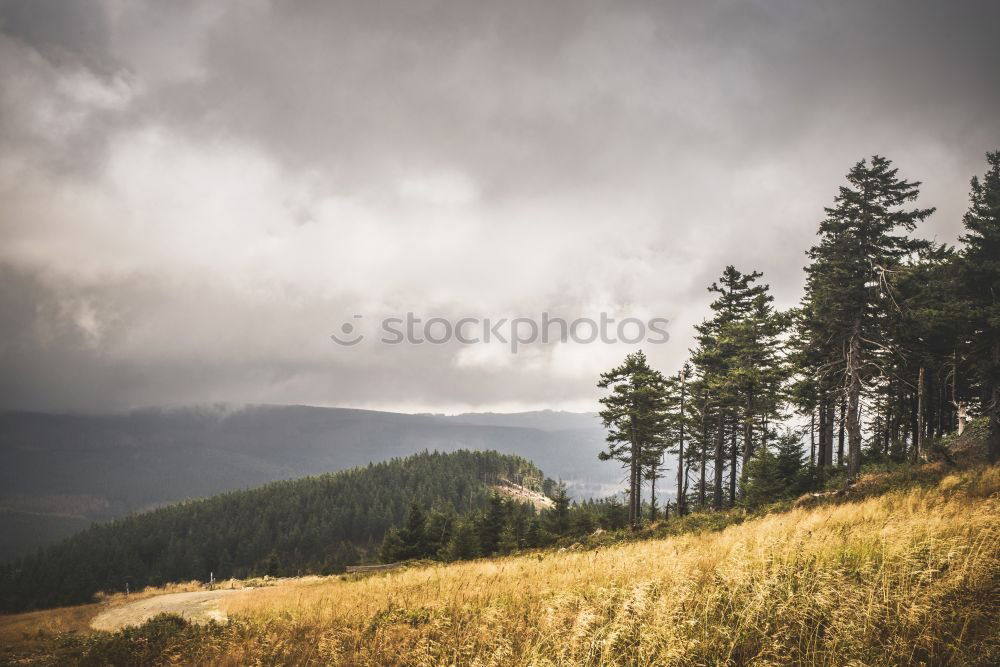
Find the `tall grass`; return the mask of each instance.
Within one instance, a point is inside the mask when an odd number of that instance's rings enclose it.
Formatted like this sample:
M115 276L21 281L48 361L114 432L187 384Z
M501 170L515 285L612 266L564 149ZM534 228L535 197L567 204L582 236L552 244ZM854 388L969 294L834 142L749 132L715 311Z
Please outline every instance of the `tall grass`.
M886 477L868 479L857 502L806 504L716 531L615 545L588 551L549 552L445 565L429 565L361 578L337 577L282 581L273 587L227 597L221 601L231 618L228 625L199 627L159 620L148 628L77 639L52 657L55 663L101 664L111 654L119 664L150 664L149 642L155 639L158 661L165 664L536 665L754 664L863 665L916 664L1000 664L1000 467L949 473L927 469L913 477L919 484L873 496Z
M1000 513L1000 469L993 467L944 476L934 487L918 487L852 503L793 509L709 534L681 536L584 552L549 553L420 568L357 580L323 580L274 588L224 600L234 625L189 658L234 665L274 661L302 663L535 665L700 664L908 664L915 663L1000 664Z

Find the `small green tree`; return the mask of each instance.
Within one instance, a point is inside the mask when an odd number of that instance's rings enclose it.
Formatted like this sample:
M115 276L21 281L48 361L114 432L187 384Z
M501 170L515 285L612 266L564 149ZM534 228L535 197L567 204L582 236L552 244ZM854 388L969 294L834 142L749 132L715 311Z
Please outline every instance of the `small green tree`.
M792 431L787 431L777 439L775 446L775 463L779 479L782 484L781 497L789 497L796 496L805 491L808 483L808 472L799 434Z
M547 513L549 531L557 535L563 535L567 533L569 529L570 511L570 499L564 485L560 484L556 491L553 499L554 505L552 509Z
M481 554L474 523L468 518L458 521L451 539L446 550L446 558L449 560L464 560L474 558Z
M780 476L776 457L770 447L764 446L759 448L747 463L744 473L745 477L742 503L749 507L756 507L771 502L782 495L782 491L784 486Z
M601 519L602 527L608 530L619 530L623 528L627 525L627 514L623 504L616 495L612 497L604 503L604 509Z
M587 535L593 532L596 527L596 519L589 509L584 506L579 508L573 513L572 524L572 532L577 535Z
M491 497L489 507L480 517L477 528L480 549L484 555L491 555L498 550L501 535L506 524L507 512L503 498L495 492Z
M529 547L539 547L543 546L549 542L550 538L542 526L541 519L537 516L533 516L528 524L525 539L525 544Z
M380 548L379 557L383 563L393 563L403 559L404 546L399 534L399 530L393 526L386 533Z
M797 495L803 491L808 481L807 472L799 436L793 432L789 431L779 437L774 446L761 446L750 459L746 465L743 504L748 507L756 507L779 500Z
M445 549L453 534L456 517L453 509L443 510L435 508L429 512L426 522L425 535L427 554L433 556L438 556Z
M414 502L410 506L406 522L398 534L402 544L400 556L403 559L421 558L430 554L426 534L426 517L420 505Z
M498 552L505 555L513 553L522 547L517 532L516 527L511 521L503 529L500 536L498 547Z

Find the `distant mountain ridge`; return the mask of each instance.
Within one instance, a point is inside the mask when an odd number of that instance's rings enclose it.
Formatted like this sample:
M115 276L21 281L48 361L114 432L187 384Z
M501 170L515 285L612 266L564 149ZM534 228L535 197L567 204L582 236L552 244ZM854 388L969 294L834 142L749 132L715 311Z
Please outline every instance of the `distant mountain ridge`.
M267 405L239 407L217 405L188 408L139 410L121 414L95 416L17 412L0 413L0 561L27 552L86 527L89 523L192 498L199 498L276 481L336 471L424 451L489 450L519 455L536 462L549 476L566 481L574 497L605 495L617 487L622 473L617 467L596 460L605 436L596 415L545 411L521 413L469 413L456 416L394 413L360 409Z

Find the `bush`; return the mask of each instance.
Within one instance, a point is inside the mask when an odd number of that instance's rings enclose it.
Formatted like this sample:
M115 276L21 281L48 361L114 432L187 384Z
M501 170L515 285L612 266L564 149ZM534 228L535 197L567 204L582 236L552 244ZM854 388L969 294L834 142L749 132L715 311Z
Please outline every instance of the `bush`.
M173 657L183 654L189 654L190 648L210 634L219 634L223 627L212 622L206 626L197 626L177 615L164 613L153 618L140 626L125 628L114 633L101 632L85 637L67 637L57 651L56 664L70 664L84 666L112 665L124 667L143 667L147 665L169 663Z

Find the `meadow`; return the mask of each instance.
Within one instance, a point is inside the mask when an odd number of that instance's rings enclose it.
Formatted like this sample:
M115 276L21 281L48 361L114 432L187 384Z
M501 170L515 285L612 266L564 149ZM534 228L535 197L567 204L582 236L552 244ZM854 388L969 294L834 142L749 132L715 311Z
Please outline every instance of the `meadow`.
M788 664L833 665L946 664L1000 664L1000 521L1000 466L938 472L927 482L852 501L817 499L720 530L565 551L547 551L451 564L426 564L377 575L304 578L223 599L230 623L198 627L162 618L138 629L76 637L50 652L51 661L97 664L112 657L122 665L153 657L162 664L529 665L609 665Z
M207 638L188 658L233 665L275 662L360 664L593 665L676 664L997 664L1000 660L997 621L1000 617L1000 467L944 474L936 484L891 492L856 502L796 508L714 532L631 543L590 550L540 553L446 565L434 565L352 580L338 578L292 583L224 601L233 622L227 631Z

